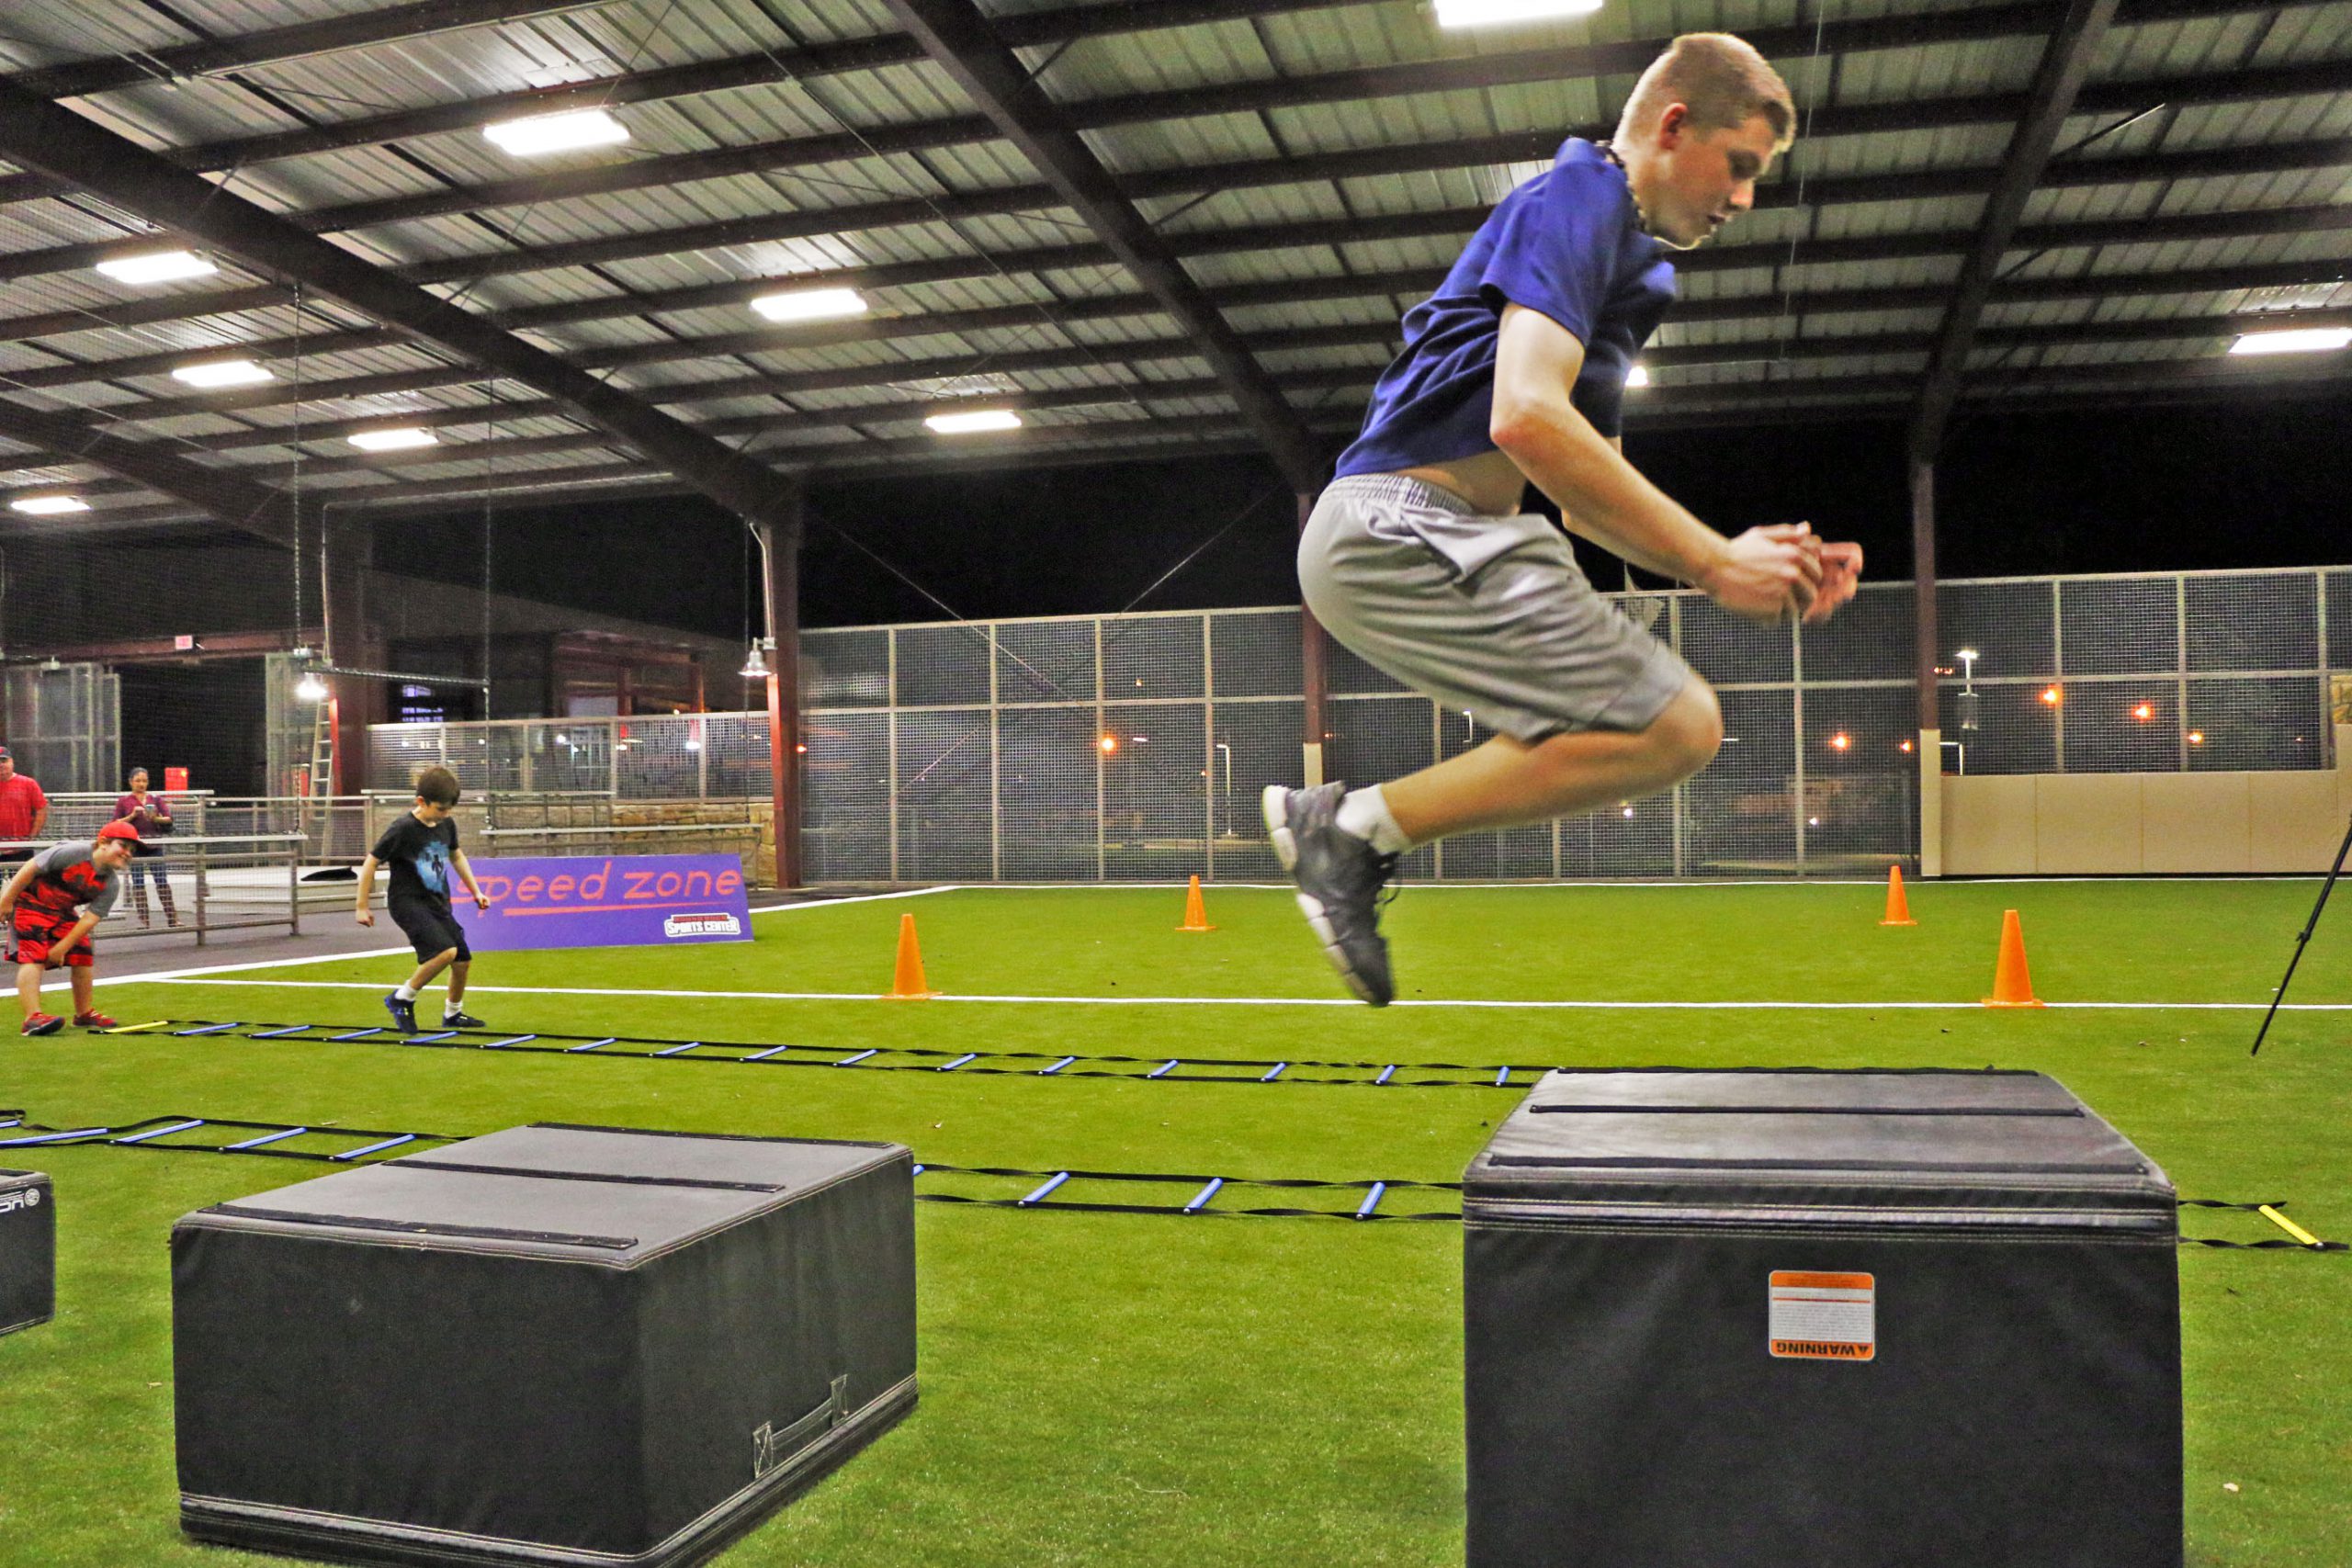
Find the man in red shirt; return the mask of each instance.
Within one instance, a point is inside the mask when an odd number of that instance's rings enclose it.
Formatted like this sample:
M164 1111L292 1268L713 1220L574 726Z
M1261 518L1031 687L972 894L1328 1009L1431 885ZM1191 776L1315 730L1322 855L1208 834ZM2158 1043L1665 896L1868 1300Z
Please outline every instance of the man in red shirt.
M13 758L6 747L0 747L0 840L38 840L41 835L49 811L48 801L39 784L28 775L17 773ZM31 857L30 846L0 847L0 863L23 861Z
M21 1032L28 1036L55 1033L64 1021L41 1010L41 987L45 968L66 967L75 1005L74 1024L90 1029L113 1028L116 1021L95 1009L91 932L115 904L122 879L119 875L140 842L137 830L125 819L107 823L93 840L65 841L50 847L22 865L0 889L0 917L11 933L10 959L17 965L17 992L25 1018Z

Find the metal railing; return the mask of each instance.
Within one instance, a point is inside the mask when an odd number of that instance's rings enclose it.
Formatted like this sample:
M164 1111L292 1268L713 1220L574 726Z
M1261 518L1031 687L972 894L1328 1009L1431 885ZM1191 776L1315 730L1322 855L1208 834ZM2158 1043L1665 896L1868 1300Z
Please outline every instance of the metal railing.
M304 899L305 840L295 834L179 834L144 841L155 852L138 856L117 875L121 881L114 907L96 934L109 941L186 934L202 947L212 934L232 931L283 927L299 935ZM13 875L25 860L54 844L87 835L70 835L36 840L0 840L0 873Z

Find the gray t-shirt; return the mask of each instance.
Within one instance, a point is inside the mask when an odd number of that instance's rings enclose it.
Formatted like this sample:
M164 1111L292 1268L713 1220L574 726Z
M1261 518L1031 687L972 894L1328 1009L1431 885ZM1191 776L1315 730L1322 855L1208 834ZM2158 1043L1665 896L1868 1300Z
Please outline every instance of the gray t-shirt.
M37 874L22 900L62 917L70 916L74 906L85 906L101 919L110 913L118 896L120 878L96 866L93 857L94 840L62 841L32 857L32 863Z

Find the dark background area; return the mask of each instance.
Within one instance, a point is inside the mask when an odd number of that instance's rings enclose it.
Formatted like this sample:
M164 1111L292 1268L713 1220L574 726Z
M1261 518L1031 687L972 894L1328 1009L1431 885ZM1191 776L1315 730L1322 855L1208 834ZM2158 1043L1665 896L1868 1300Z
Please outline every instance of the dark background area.
M117 667L120 679L120 754L125 773L132 767L149 767L153 788L162 789L165 764L188 767L192 781L220 795L257 794L265 785L266 738L252 716L265 712L264 667L260 659L231 659L187 665L126 663Z
M1267 462L1238 456L1181 461L876 479L814 488L801 569L805 626L1295 604L1295 503ZM1945 578L2352 563L2352 533L2341 500L2352 488L2352 398L2243 400L2207 407L1964 418L1939 465L1939 570ZM744 530L713 504L680 497L554 509L496 509L486 522L499 590L729 637L743 636L758 611ZM1825 535L1862 542L1873 580L1910 576L1910 518L1900 423L1888 421L1633 433L1627 455L1661 487L1725 533L1758 523L1807 520ZM481 581L486 515L478 512L390 526L378 558L405 573ZM1604 589L1623 585L1613 559L1587 549L1588 566Z

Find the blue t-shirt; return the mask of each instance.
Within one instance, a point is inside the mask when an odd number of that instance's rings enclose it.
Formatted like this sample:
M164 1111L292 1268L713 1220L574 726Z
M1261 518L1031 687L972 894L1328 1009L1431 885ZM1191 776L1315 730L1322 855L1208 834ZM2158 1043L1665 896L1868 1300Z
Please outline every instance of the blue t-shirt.
M1489 430L1500 317L1507 302L1538 310L1584 344L1585 360L1571 401L1604 436L1620 434L1623 389L1633 362L1675 298L1674 273L1659 242L1642 232L1625 174L1592 142L1572 137L1563 143L1551 169L1510 192L1481 225L1439 289L1405 317L1405 349L1377 381L1361 434L1337 461L1338 476L1386 472L1470 457L1494 448Z

